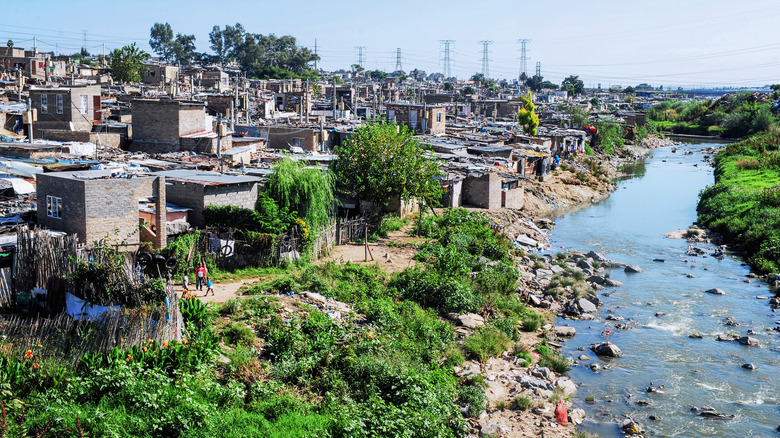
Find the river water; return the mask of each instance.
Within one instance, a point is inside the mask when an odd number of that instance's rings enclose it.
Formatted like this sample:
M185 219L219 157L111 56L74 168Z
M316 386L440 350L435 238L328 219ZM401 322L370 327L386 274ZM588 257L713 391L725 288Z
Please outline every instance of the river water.
M584 408L591 421L609 423L629 415L643 426L650 436L737 437L779 436L775 430L780 424L780 351L780 332L770 330L780 321L780 313L773 313L767 301L755 297L771 295L766 284L755 281L745 282L749 269L741 259L728 255L721 260L709 256L692 257L685 254L688 242L664 238L664 233L687 228L695 219L699 190L713 183L713 171L698 151L713 144L687 145L673 154L670 147L656 149L636 177L621 182L618 189L607 199L586 209L560 216L550 239L554 252L568 249L595 250L618 262L639 266L645 271L634 275L613 269L610 277L624 283L622 287L600 291L603 301L594 321L557 320L557 325L567 324L576 328L578 335L564 344L563 355L577 359L583 353L591 358L568 373L580 387L573 399L575 407ZM582 348L606 339L620 346L623 357L607 361ZM714 339L721 333L745 334L752 328L761 347L747 347L735 342L719 342ZM690 408L706 405L736 417L728 420L697 417ZM605 320L609 314L624 317L631 329L616 330L614 321ZM595 373L588 367L593 362L610 367ZM741 324L736 327L725 326L724 321L730 315ZM645 387L664 385L664 392L647 393ZM717 287L723 289L726 295L706 294L705 290ZM696 244L711 253L715 250L711 245ZM741 368L744 363L754 363L756 370ZM701 333L702 339L688 338L691 333ZM638 400L650 401L648 406L637 405ZM693 155L683 155L684 150L695 151Z

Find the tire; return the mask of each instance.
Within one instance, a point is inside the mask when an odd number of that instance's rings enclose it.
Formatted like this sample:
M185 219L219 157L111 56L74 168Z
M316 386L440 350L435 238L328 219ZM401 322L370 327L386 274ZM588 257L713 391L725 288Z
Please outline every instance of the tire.
M169 270L171 270L175 269L178 264L178 261L174 258L168 258L165 263L165 267Z
M152 256L150 253L144 252L137 255L137 262L142 266L150 264L152 260Z
M251 245L247 244L243 244L239 249L239 253L243 255L249 255L253 253L254 249Z

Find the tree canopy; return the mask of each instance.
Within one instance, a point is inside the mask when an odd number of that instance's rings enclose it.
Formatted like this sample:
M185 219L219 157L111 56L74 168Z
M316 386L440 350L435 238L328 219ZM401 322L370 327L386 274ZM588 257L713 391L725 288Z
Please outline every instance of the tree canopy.
M170 62L174 61L186 65L193 63L199 56L195 50L195 35L190 35L178 34L174 35L172 28L169 23L155 23L150 30L150 39L149 43L152 50L160 56L164 60Z
M583 81L579 79L579 77L575 75L571 75L563 80L561 87L562 89L567 91L570 95L575 96L580 95L584 93L584 85Z
M527 135L536 135L539 124L539 118L535 111L535 106L533 102L531 92L529 92L528 96L521 95L520 98L523 104L523 105L518 111L517 119L519 124L522 128L524 133Z
M331 172L324 172L317 168L309 168L302 162L293 160L289 158L284 158L273 168L273 172L268 178L267 192L269 196L275 200L280 208L290 212L295 212L308 223L312 229L326 225L333 210L334 201L333 178Z
M115 49L111 55L110 66L112 77L117 81L123 83L140 82L142 73L146 70L142 61L150 56L145 52L141 50L134 43L131 45L127 45L120 49Z
M428 156L406 126L399 126L393 123L377 122L362 126L354 131L351 138L335 148L338 157L332 165L339 192L348 196L353 196L360 200L370 201L376 205L385 205L391 198L398 198L405 201L415 198L421 199L430 205L437 205L441 195L440 181L433 179L441 174L436 159Z

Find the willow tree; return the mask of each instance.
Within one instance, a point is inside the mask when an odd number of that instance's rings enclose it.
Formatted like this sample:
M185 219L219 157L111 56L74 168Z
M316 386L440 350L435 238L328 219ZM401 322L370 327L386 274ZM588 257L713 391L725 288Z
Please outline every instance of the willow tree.
M428 155L406 126L380 122L368 124L356 129L348 140L334 149L338 157L332 165L339 191L348 196L353 196L362 201L369 201L378 206L387 204L389 200L395 198L407 201L413 198L421 199L428 205L437 204L441 196L440 182L435 178L441 174L438 160Z
M333 176L328 170L324 172L318 168L307 167L303 162L293 160L289 158L284 158L273 168L273 172L268 178L267 192L278 204L280 208L285 208L291 212L295 212L314 229L321 227L327 224L333 210L334 201Z
M539 118L535 111L535 107L532 100L532 95L530 91L528 97L521 95L520 98L523 104L520 108L517 116L518 122L526 135L536 135L539 124Z

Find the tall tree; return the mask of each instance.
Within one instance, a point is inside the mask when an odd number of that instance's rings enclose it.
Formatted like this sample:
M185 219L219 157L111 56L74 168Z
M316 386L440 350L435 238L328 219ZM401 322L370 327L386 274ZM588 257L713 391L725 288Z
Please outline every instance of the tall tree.
M184 65L189 65L194 61L197 56L195 49L195 35L189 35L177 34L172 46L172 59Z
M520 98L523 104L518 111L517 120L518 118L518 124L522 127L523 131L526 135L536 135L539 124L539 118L535 111L535 107L530 90L528 96L521 95Z
M571 75L563 80L561 88L567 91L570 95L575 96L580 95L584 93L584 85L583 81L579 79L579 77L575 75Z
M223 38L225 46L225 50L226 62L229 62L237 60L240 52L246 40L246 33L244 28L240 23L236 23L235 26L226 25L223 34Z
M441 195L440 182L434 178L441 175L438 161L428 155L405 125L400 126L383 122L376 122L362 126L354 131L351 138L335 148L338 158L332 164L338 190L348 196L354 196L359 200L369 201L378 206L386 204L389 199L396 198L407 201L415 197L430 205L437 205Z
M155 23L150 30L150 39L149 43L152 50L160 56L164 60L169 62L172 58L173 54L174 34L170 24L166 23L165 24Z
M115 49L111 55L109 64L112 76L117 82L126 83L140 82L142 73L146 70L142 61L150 56L149 54L141 50L134 43L131 45L127 45L120 49Z
M294 161L289 158L284 158L273 169L272 174L268 176L268 193L278 204L282 208L292 212L297 212L299 216L305 220L312 229L318 228L327 224L333 210L334 204L333 177L330 171L324 172L319 169L309 167L302 161Z
M226 57L228 48L226 44L224 32L219 28L221 27L215 25L212 30L209 34L209 40L211 44L210 48L214 51L217 62L221 65L224 65L226 61Z

